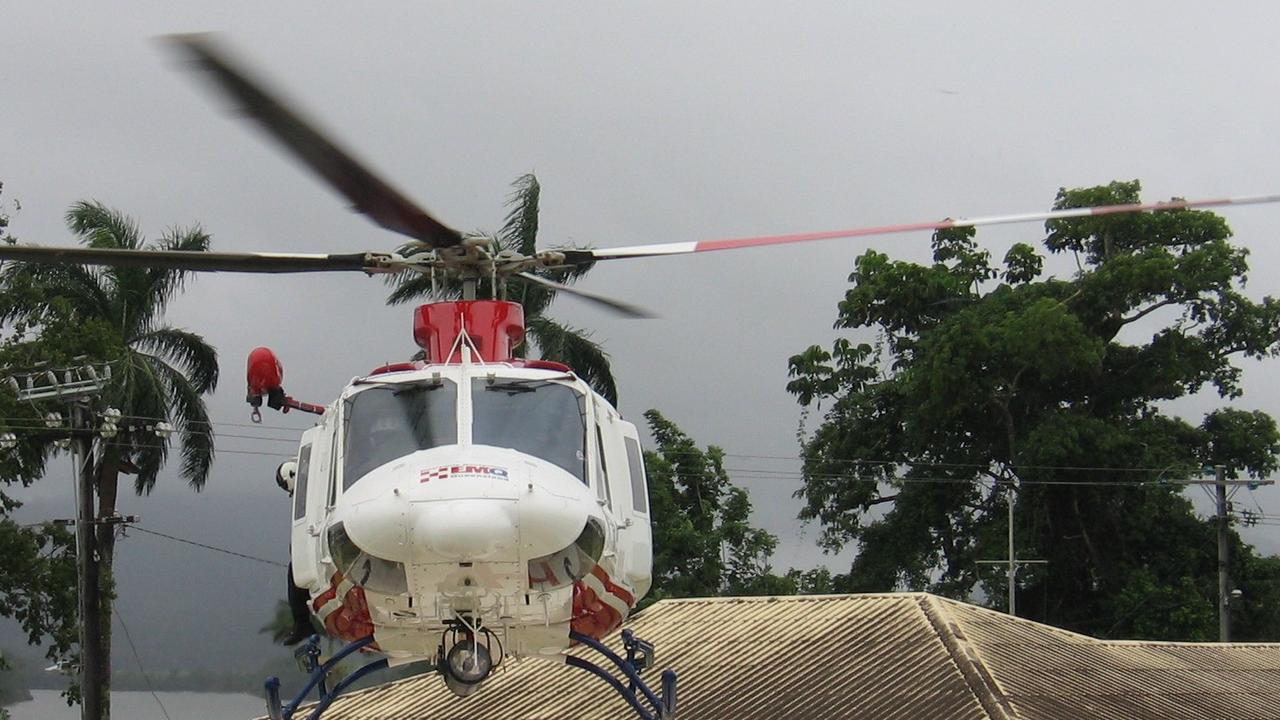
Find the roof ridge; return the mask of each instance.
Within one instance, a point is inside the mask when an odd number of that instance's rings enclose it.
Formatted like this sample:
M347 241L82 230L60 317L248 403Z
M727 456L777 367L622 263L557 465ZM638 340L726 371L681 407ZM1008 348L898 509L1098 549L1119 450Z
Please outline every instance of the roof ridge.
M1072 638L1078 641L1082 640L1092 644L1106 641L1092 636L1039 621L1007 614L1007 612L975 604L940 596L933 596L942 603L961 608L968 612L975 612L988 615L1001 622L1026 624L1031 625L1059 636Z
M1015 716L1006 697L990 672L979 658L975 648L950 613L942 598L929 593L916 593L918 605L945 648L967 685L991 720L1014 720Z

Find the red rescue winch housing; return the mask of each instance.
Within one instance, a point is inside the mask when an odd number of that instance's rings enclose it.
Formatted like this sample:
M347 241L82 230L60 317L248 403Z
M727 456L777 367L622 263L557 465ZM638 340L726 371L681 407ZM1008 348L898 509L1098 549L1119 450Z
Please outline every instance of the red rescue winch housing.
M268 347L256 347L249 353L247 361L247 389L249 402L256 406L260 404L262 396L268 396L274 393L282 393L283 369L277 357Z
M444 363L460 361L458 339L464 330L483 362L508 362L514 360L512 353L524 339L524 320L523 309L518 303L493 300L472 300L433 303L419 306L414 313L414 340L424 350L426 363Z
M285 394L282 386L283 374L282 366L273 351L265 347L259 347L250 351L247 362L247 402L254 408L250 418L256 423L261 421L261 415L259 409L265 400L268 407L287 413L291 408L318 415L323 414L325 410L323 406L303 402Z

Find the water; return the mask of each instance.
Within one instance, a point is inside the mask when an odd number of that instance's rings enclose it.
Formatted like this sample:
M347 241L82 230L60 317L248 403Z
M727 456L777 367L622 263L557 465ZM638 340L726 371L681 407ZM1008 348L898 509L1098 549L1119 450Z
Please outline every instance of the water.
M167 711L169 720L248 720L266 715L264 699L244 694L170 692L158 692L157 696ZM7 706L13 720L79 720L79 706L68 707L58 691L48 690L32 690L33 700ZM147 692L112 692L112 717L122 720L166 720L166 716L153 696Z

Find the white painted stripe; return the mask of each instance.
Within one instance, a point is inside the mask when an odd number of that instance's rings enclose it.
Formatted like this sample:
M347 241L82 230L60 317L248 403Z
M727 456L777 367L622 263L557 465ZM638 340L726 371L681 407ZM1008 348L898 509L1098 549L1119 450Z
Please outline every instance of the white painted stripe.
M308 259L323 259L331 256L324 254L298 253L254 252L256 253L241 253L246 257L271 258Z
M330 614L340 608L344 603L345 595L356 585L344 576L342 581L337 585L335 597L329 601L316 612L322 621Z
M336 597L325 603L316 613L316 614L322 622L330 615L342 607L342 601Z
M613 609L624 619L628 616L630 608L625 601L607 590L601 580L593 574L589 573L583 579L584 584L595 592L597 597L600 601Z
M595 258L604 259L666 255L692 253L696 251L697 242L677 242L671 243L599 249L590 251Z

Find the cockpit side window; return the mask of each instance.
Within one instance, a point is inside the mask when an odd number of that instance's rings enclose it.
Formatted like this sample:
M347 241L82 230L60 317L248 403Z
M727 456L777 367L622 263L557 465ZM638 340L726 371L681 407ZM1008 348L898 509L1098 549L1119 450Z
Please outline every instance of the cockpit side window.
M393 384L374 387L351 396L347 402L344 441L343 486L346 490L370 471L395 459L423 449L457 443L457 385L451 381L443 380L434 382Z
M472 385L472 443L511 449L546 460L568 471L585 484L586 480L585 464L586 414L585 396L571 387L545 380L504 378L488 379L475 378Z
M302 445L297 462L297 475L294 490L294 507L293 520L299 520L306 515L306 508L312 444Z

